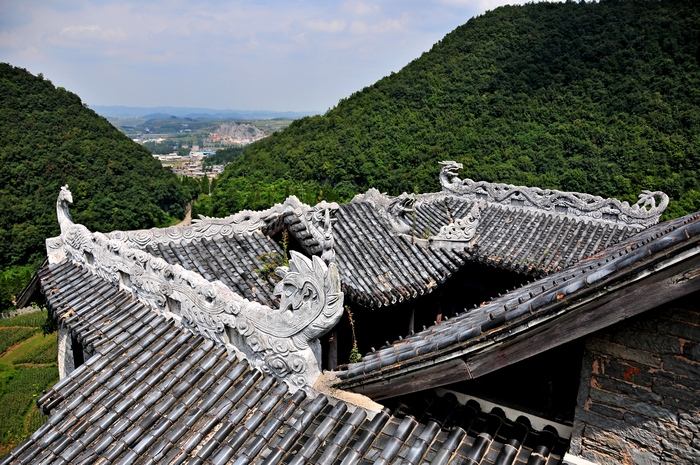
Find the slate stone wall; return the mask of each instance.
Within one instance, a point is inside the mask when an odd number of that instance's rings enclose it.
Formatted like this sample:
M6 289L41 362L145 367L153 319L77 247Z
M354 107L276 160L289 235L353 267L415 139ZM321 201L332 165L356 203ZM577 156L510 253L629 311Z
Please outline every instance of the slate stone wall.
M700 464L700 293L690 296L596 334L587 341L583 365L570 452L600 464Z

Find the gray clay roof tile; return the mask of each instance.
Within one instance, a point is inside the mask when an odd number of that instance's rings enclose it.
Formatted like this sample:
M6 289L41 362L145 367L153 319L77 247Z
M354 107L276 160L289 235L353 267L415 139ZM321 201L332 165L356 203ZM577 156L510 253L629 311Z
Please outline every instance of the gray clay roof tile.
M543 460L552 465L560 462L567 442L547 431L537 432L472 404L445 406L446 399L430 399L421 419L385 411L373 414L308 389L290 393L286 385L230 354L220 345L190 331L81 267L68 261L43 268L40 282L51 312L64 329L86 348L86 362L42 395L37 402L49 420L1 462L5 464L66 463L388 463L477 463L485 459L491 463L507 464ZM420 240L424 230L433 236L450 221L467 216L474 204L469 200L448 196L434 202L422 202L412 215L390 219L373 204L357 200L339 208L333 228L336 258L346 296L372 309L395 304L433 291L470 260L534 276L552 275L513 291L486 304L382 348L340 371L341 383L352 384L404 365L483 340L557 302L626 271L651 255L700 236L700 213L650 228L634 236L640 229L595 219L491 203L484 206L473 243L448 249ZM277 243L261 231L147 245L147 252L196 272L210 280L218 279L244 297L275 307L274 279L261 272L271 255L283 252ZM294 214L279 219L308 253L320 253L320 246ZM414 236L396 233L394 220L407 226Z
M411 457L417 464L431 453L428 444L451 456L464 444L462 440L449 442L453 435L433 422L424 424L411 417L398 418L382 411L370 419L365 411L337 401L332 406L324 395L299 391L290 394L285 385L227 354L224 348L175 324L128 297L99 301L61 322L80 340L82 331L94 335L92 357L42 396L38 402L50 419L35 434L7 456L2 463L100 463L105 460L114 463L152 462L161 463L236 463L293 463L295 459L307 463L366 463L378 460L392 463ZM64 263L50 266L42 271L42 281L51 310L60 317L62 309L79 307L85 295L100 285L101 280L75 265ZM62 290L62 277L70 276L86 284L80 293ZM558 462L567 444L562 441L558 450L550 456L552 464ZM149 332L144 334L132 328L148 321ZM476 436L480 431L476 429L467 433ZM501 447L494 440L491 447Z
M656 225L562 271L550 275L525 285L478 307L399 340L379 350L366 354L360 362L340 367L338 374L342 380L337 387L348 388L379 379L392 371L405 369L409 365L433 358L438 351L441 356L464 349L477 341L482 341L493 331L505 331L522 323L524 318L535 320L542 308L552 312L552 305L567 306L571 299L601 282L624 275L637 266L641 266L653 255L662 254L673 247L689 247L700 240L700 212L679 219Z

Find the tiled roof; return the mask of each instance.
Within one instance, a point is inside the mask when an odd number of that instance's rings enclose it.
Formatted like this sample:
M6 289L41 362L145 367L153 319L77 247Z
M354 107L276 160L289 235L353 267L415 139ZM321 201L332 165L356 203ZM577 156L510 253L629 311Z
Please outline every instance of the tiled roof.
M465 252L426 247L415 243L411 238L396 234L387 222L372 205L364 202L352 202L341 207L337 213L333 228L337 263L346 294L354 301L372 307L380 307L411 299L428 293L435 289L461 267L468 258Z
M697 253L697 244L700 240L700 212L678 219L656 225L565 270L548 276L510 292L480 307L465 312L456 317L431 327L365 356L361 362L342 367L338 375L343 380L337 386L343 388L354 388L362 386L380 380L384 383L393 373L404 372L412 367L427 367L457 356L468 361L471 355L485 352L501 343L519 329L532 330L537 326L539 318L555 315L554 319L562 318L571 307L572 301L614 281L617 277L624 277L644 267L650 267L651 274L656 270L653 260L668 254L694 247ZM605 296L611 291L606 288L600 295Z
M668 196L660 192L642 192L636 205L581 193L458 179L457 174L462 164L449 161L441 163L441 192L390 197L371 189L344 206L322 202L313 207L303 204L294 196L264 211L242 211L224 218L202 218L189 226L135 231L114 231L108 237L121 240L200 274L210 281L219 279L244 297L267 305L275 302L270 279L249 274L265 267L265 256L282 250L271 238L285 228L307 255L321 255L327 261L334 257L342 278L343 290L349 299L367 308L380 308L411 300L433 291L468 262L481 262L497 268L535 277L559 271L624 239L657 222L668 203ZM469 239L446 235L445 228L459 231L477 206L479 220L469 223Z
M343 289L349 299L367 308L380 308L411 300L435 290L468 262L480 262L497 268L537 277L563 269L639 231L645 226L522 205L480 200L445 192L419 195L413 207L395 208L400 202L410 200L411 196L390 197L371 190L342 206L322 203L314 207L305 206L293 197L267 210L259 212L241 212L222 219L209 218L187 227L109 233L111 237L125 241L169 262L197 272L210 281L219 279L240 295L266 305L275 304L273 276L260 273L270 256L283 252L271 237L285 228L307 255L322 255L324 248L333 248L342 279ZM471 241L454 241L448 246L436 240L441 228L467 216L477 200L481 204L481 217ZM323 227L315 216L330 207L334 212L331 243L319 243Z
M482 463L559 463L567 443L550 432L534 433L526 423L507 421L497 410L488 414L472 403L460 408L461 415L441 415L439 402L423 418L399 417L382 411L370 418L369 412L308 389L289 394L287 385L227 353L223 346L183 328L174 319L166 319L122 291L68 261L42 270L42 285L51 311L94 355L40 398L39 405L49 416L48 421L3 460L3 464L81 463L100 464L163 463L217 464L274 463L413 463L467 464Z
M454 196L429 194L417 203L413 213L392 213L384 206L362 196L340 207L335 215L333 227L334 249L345 292L349 299L370 308L379 308L410 300L435 290L468 262L480 262L498 268L538 277L563 269L618 242L639 232L640 227L586 217L493 203L484 203L476 233L471 241L445 247L425 239L437 234L443 226L468 214L475 201ZM319 254L321 247L294 214L285 216L285 224L307 253ZM384 202L392 202L395 198L383 196ZM397 224L404 227L397 231Z
M452 196L443 196L437 200L418 203L414 215L395 217L409 228L409 234L398 233L377 206L369 202L354 201L338 208L333 226L334 248L344 290L349 299L370 308L379 308L410 300L433 291L448 279L468 261L485 263L492 266L535 276L557 271L636 233L639 228L588 218L487 203L472 243L452 248L439 247L422 239L422 230L433 234L446 224L467 214L474 202ZM238 294L266 305L274 305L278 302L273 292L275 282L273 274L261 272L275 255L283 253L279 245L260 230L250 232L221 234L205 238L176 239L170 242L151 242L143 248L151 254L198 273L210 281L219 279ZM296 214L289 212L281 216L280 220L308 254L321 254L321 246Z
M283 251L276 242L259 231L248 233L240 233L166 243L151 243L144 250L155 256L160 257L171 264L178 264L189 270L197 272L209 281L220 280L236 293L248 299L270 306L276 306L278 299L274 295L274 274L263 272L276 257L282 257Z
M539 276L561 270L618 242L639 232L639 227L543 210L484 202L476 232L469 245L470 259L501 268L535 276ZM445 196L435 200L420 202L415 207L415 214L396 217L413 230L416 235L436 235L442 227L458 218L464 218L476 201L452 196Z
M295 212L291 211L282 216L282 221L270 225L266 228L265 233L269 234L280 230L285 227L288 231L301 246L307 254L314 255L321 255L322 251L322 246L319 242L313 235L307 226Z

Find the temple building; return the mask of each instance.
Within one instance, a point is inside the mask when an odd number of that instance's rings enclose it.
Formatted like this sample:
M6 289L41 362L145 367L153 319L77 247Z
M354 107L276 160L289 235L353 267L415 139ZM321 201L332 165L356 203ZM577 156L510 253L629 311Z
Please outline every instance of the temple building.
M71 190L63 187L56 202L61 235L47 240L48 264L40 272L40 288L59 329L59 382L37 401L48 421L4 459L5 464L75 463L302 464L614 464L700 464L700 212L659 224L669 199L661 192L642 191L636 204L585 194L460 179L458 162L442 162L441 192L389 196L372 189L343 205L325 202L309 207L293 197L264 211L245 211L223 218L202 218L191 225L138 231L93 232L70 219Z

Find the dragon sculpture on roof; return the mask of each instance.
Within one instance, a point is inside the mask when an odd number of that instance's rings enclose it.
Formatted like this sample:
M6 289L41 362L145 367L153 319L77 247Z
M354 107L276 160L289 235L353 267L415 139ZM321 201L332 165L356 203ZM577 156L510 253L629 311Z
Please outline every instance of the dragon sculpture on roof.
M343 314L343 296L337 266L316 256L310 258L292 251L288 267L279 267L276 272L282 278L275 289L281 300L279 308L272 308L243 298L220 281L209 281L197 273L169 263L142 250L125 241L113 238L98 232L92 233L84 225L73 223L69 210L72 199L71 191L64 185L58 196L57 213L61 230L60 236L46 241L50 264L69 260L127 292L156 311L213 340L223 344L255 366L280 378L294 390L312 385L320 374L320 345L318 338L334 327ZM257 222L259 217L251 217L251 222ZM245 224L238 222L241 227L248 228Z
M669 202L669 198L664 192L644 190L638 196L638 201L632 206L627 202L612 198L605 198L589 194L496 183L459 178L458 173L464 166L455 161L440 161L442 167L439 178L444 193L472 199L482 199L488 202L536 208L547 211L579 216L585 216L599 220L621 223L641 229L656 224Z

